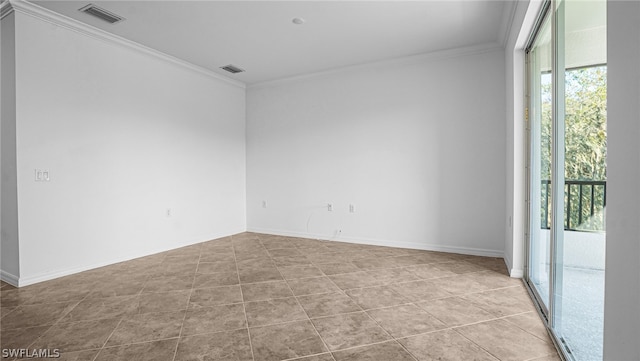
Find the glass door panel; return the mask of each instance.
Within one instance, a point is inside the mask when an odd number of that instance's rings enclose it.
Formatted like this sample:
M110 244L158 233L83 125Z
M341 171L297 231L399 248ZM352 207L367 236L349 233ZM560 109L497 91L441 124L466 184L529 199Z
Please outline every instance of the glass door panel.
M530 244L528 266L528 279L539 301L544 307L546 312L549 306L550 284L551 240L550 228L553 214L551 185L552 119L552 37L550 16L546 17L541 27L529 53L529 83L530 105L529 109L530 155L530 231Z
M577 0L557 1L555 22L556 42L557 91L556 98L557 106L556 123L563 135L556 159L556 165L561 165L556 179L561 187L557 194L564 194L558 205L557 212L562 214L556 225L553 252L554 264L553 271L552 328L567 351L576 360L602 360L603 328L605 232L606 167L606 2L602 0L581 1Z

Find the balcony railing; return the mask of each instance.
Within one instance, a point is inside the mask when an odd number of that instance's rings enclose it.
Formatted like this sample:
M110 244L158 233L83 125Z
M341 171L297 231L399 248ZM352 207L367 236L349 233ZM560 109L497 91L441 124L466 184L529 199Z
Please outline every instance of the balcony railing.
M574 231L604 231L605 219L606 195L606 181L588 181L566 180L564 190L564 229ZM541 228L546 229L550 229L551 219L551 180L541 180Z

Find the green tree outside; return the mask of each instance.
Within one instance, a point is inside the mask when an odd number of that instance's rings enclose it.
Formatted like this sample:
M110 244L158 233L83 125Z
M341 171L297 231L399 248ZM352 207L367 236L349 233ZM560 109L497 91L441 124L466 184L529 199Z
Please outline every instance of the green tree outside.
M606 114L606 66L599 66L567 70L565 76L565 181L606 181L606 153L607 147ZM605 195L604 185L582 185L582 223L579 216L580 186L572 185L570 195L565 185L565 206L570 199L572 206L568 215L565 208L565 225L569 216L571 229L599 231L604 230L604 210L602 206ZM541 148L541 174L544 179L551 180L551 74L542 74L542 79ZM595 215L590 217L591 202L594 202ZM546 200L543 189L542 205ZM545 214L544 208L541 215L543 223ZM593 200L591 196L591 187L593 187Z

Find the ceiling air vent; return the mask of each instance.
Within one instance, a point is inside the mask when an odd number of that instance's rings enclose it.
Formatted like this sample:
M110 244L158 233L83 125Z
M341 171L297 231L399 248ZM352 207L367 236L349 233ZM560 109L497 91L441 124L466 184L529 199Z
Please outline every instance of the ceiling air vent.
M79 9L79 11L83 12L98 18L111 24L113 24L124 20L124 18L120 16L114 14L106 10L96 6L92 4L89 4Z
M229 72L233 74L244 72L245 70L230 64L222 67L220 68L222 69Z

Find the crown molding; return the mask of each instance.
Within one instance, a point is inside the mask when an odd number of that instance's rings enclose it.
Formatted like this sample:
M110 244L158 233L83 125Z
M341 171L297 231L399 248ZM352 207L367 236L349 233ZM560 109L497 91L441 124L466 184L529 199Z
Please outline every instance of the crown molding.
M104 41L126 48L131 49L152 57L177 65L181 67L244 89L247 88L245 84L239 81L225 77L210 70L138 43L122 37L118 36L68 17L27 1L21 0L6 0L2 7L3 11L8 6L15 12L21 13L72 31L97 40Z
M380 61L353 65L331 69L324 71L271 80L248 85L247 89L256 89L268 87L273 87L301 81L319 78L323 78L347 72L359 70L381 68L386 68L423 63L429 61L439 60L464 56L474 55L497 51L501 51L505 49L501 44L494 42L470 46L444 50L396 58Z
M10 14L14 12L14 10L9 1L10 0L3 0L5 1L0 2L0 20L4 18Z
M514 21L516 12L518 5L522 1L518 0L511 0L505 2L505 7L503 11L502 21L501 23L498 42L505 48L510 36Z

